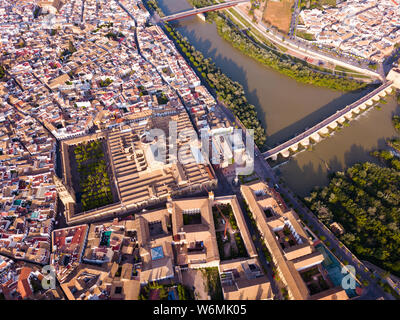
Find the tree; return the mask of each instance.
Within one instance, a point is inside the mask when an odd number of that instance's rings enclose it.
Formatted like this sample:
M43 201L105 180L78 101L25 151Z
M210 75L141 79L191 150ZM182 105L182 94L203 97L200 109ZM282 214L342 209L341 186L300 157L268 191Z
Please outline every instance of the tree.
M328 208L332 214L332 220L336 221L343 225L346 232L340 238L357 256L368 260L394 273L400 274L400 238L398 234L400 217L400 170L388 160L389 168L370 163L357 164L351 167L347 171L333 175L328 186L313 192L306 200L314 211L324 207ZM392 154L383 152L382 158L392 159ZM336 200L331 202L333 193Z
M180 300L187 300L189 298L187 294L187 290L182 284L178 284L177 288L179 299Z
M74 45L72 41L70 40L69 39L68 48L69 53L71 53L71 54L77 51L77 50Z
M37 6L35 6L33 13L33 15L35 19L39 17L37 16L39 16L41 11L41 7Z
M0 67L0 79L4 78L5 74L5 70L3 66L1 64Z

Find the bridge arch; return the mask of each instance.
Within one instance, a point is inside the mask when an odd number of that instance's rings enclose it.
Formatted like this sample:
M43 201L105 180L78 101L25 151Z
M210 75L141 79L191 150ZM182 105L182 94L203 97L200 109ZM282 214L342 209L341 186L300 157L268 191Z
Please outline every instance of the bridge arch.
M162 18L161 19L162 22L166 22L180 19L212 11L225 9L231 7L235 6L242 3L249 2L251 1L249 0L235 0L231 1L226 1L222 3L217 4L201 8L196 8L182 12L177 13L166 16Z
M264 159L272 159L276 160L279 154L285 157L290 157L290 150L296 153L299 144L304 147L308 147L310 144L310 139L314 140L317 143L332 130L336 129L338 125L351 120L358 114L365 110L381 99L381 95L385 96L393 90L393 81L388 81L377 88L357 101L336 112L336 113L325 119L311 128L291 139L263 153Z

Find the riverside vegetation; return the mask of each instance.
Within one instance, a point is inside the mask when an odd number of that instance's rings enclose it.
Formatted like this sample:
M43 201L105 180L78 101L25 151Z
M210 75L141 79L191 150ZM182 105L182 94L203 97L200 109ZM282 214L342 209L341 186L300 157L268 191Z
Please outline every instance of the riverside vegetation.
M257 112L254 105L248 103L243 87L237 82L231 79L221 71L210 58L206 59L201 52L197 50L189 42L189 41L170 25L166 24L165 28L169 36L174 42L180 51L187 59L193 68L207 84L210 89L215 92L218 98L227 106L246 128L254 130L254 141L260 149L264 146L266 139L266 133L257 116ZM146 2L150 8L156 11L161 15L162 11L159 9L155 0L150 0Z
M358 81L335 76L327 73L321 69L320 72L313 69L305 62L301 60L292 58L284 54L280 54L263 47L251 40L233 25L228 20L224 15L215 12L211 12L207 14L207 19L216 23L218 32L224 39L232 43L234 47L265 65L270 67L300 82L343 91L353 91L365 88L368 84ZM234 114L242 123L247 129L254 129L254 141L261 150L265 144L266 138L266 133L257 116L257 112L255 106L248 103L243 88L239 83L232 80L221 71L210 58L205 59L202 53L195 49L186 38L181 35L173 26L166 24L165 28L167 33L174 42L183 55L187 57L192 67L207 84L210 90L215 92L218 97ZM156 12L161 16L165 15L158 6L157 0L147 0L146 5ZM210 0L188 0L192 5L198 7L203 7L217 2Z
M344 227L345 233L339 237L360 259L365 259L399 276L400 274L400 162L397 155L400 151L400 138L387 140L387 144L395 151L375 151L370 154L382 160L383 166L368 162L357 164L349 168L344 172L336 172L331 179L329 185L323 188L317 188L304 200L321 221L328 226L335 221L340 223ZM392 124L396 125L398 117L394 117Z
M221 13L212 12L207 14L208 21L214 21L217 27L218 33L222 38L231 43L231 45L243 53L261 63L299 82L341 91L353 91L362 89L366 87L368 83L347 78L335 76L325 69L310 65L303 60L270 50L261 44L252 39L233 24L229 20L225 15ZM208 5L218 3L214 0L188 0L192 5L200 8Z

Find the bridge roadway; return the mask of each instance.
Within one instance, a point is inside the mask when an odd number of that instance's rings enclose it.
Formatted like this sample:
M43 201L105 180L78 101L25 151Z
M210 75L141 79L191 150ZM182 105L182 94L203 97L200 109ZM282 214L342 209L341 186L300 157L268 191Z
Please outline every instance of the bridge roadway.
M363 104L367 103L378 95L383 91L387 90L391 86L393 85L393 81L388 81L377 88L357 101L336 112L336 113L325 119L316 125L307 130L282 144L267 151L262 154L266 160L267 158L275 157L280 153L286 151L290 148L297 150L297 145L304 140L311 137L330 125L337 122L339 119Z
M233 1L226 1L226 2L214 5L201 8L197 8L183 12L178 13L174 14L161 18L161 21L166 22L183 18L203 13L227 8L234 6L241 3L249 2L251 0L235 0Z

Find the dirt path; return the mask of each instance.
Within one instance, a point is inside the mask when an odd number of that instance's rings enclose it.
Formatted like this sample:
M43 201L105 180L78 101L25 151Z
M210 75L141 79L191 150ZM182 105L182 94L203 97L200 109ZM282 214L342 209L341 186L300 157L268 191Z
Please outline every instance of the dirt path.
M209 300L209 298L205 283L207 279L204 279L201 271L193 269L188 269L190 270L182 271L182 283L190 288L194 288L194 293L196 301L197 300Z
M280 30L284 32L285 34L289 32L292 15L291 9L294 3L294 0L289 0L273 1L269 0L267 3L264 13L264 19Z

